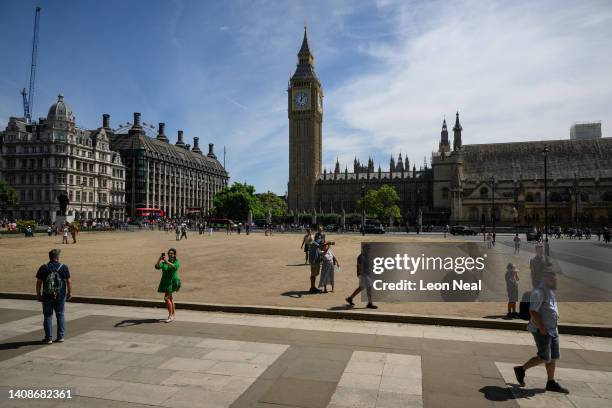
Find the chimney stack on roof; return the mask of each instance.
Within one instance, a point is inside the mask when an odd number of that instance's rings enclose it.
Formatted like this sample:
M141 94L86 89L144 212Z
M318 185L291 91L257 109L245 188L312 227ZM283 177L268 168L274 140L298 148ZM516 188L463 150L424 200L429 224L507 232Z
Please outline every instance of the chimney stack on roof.
M108 114L103 114L103 128L105 129L109 129L110 127L110 115Z
M199 137L195 137L193 138L194 146L192 150L194 152L202 154L202 153L199 147Z
M186 144L185 147L186 150L190 150L191 148L190 144Z
M211 158L216 159L216 155L214 153L214 145L213 143L209 143L209 151L207 156Z
M141 121L141 114L138 112L134 112L134 123L132 127L133 128L142 128Z
M177 139L176 146L185 148L185 146L183 138L183 130L178 130L177 135Z
M165 134L165 123L160 122L159 124L158 131L157 140L159 140L168 143L169 141Z

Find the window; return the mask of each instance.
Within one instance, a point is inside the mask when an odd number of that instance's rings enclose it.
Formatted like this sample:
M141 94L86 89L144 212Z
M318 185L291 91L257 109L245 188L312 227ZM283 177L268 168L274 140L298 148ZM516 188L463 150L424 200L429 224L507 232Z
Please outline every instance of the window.
M77 174L76 179L76 184L79 185L81 184L81 176L78 176Z
M93 202L94 200L94 196L93 192L89 192L89 202Z
M442 191L442 198L447 199L449 195L449 189L447 188L443 188Z
M70 175L69 178L69 184L72 185L73 183L73 175Z
M75 193L76 199L76 201L80 201L81 199L81 192L77 190Z

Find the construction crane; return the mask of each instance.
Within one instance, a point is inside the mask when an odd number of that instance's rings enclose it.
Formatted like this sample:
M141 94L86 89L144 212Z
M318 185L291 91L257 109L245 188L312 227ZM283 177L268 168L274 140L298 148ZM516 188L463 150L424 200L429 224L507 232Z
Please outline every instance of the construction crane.
M37 59L37 54L38 36L41 7L36 7L35 15L34 32L32 47L31 64L30 69L29 88L27 92L24 86L21 92L23 103L24 116L29 124L31 120L31 115L33 110L34 98L35 83Z

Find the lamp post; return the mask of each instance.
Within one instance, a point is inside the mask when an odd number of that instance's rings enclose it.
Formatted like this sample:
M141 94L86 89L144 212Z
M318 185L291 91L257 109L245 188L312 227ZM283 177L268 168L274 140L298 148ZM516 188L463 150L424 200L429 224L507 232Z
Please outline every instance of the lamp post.
M365 235L365 216L366 218L365 209L365 203L366 187L365 183L362 183L361 190L361 208L362 212L361 229L362 235Z
M490 181L492 188L492 192L491 196L492 200L492 226L493 234L495 234L496 226L495 202L495 180L494 176L491 176Z
M545 242L548 243L548 229L549 231L548 222L548 196L547 181L548 183L547 176L547 161L548 155L550 151L547 145L542 151L542 155L544 159L544 183L545 215ZM548 255L548 245L546 244L545 249L546 251L546 255Z
M575 199L575 210L574 208L575 213L574 220L575 224L575 228L578 228L578 196L579 192L578 187L577 175L578 174L574 173L574 180L573 191Z
M82 212L83 214L83 189L85 185L85 181L82 181L80 186L81 188L80 212L79 216L79 220L81 220L83 217Z

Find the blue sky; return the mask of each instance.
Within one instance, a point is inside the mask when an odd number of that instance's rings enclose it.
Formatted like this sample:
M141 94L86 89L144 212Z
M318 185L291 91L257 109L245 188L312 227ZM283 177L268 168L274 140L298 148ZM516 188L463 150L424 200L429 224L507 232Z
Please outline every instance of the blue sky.
M132 119L132 112L140 111L146 123L166 122L166 132L175 142L177 129L183 129L187 144L198 135L203 146L212 141L220 158L225 144L231 180L253 183L259 191L285 192L288 174L287 82L296 65L305 20L317 70L325 91L323 134L324 164L331 169L338 156L343 166L352 163L354 155L366 160L369 154L386 169L391 152L396 157L400 151L419 167L436 147L444 114L451 122L459 109L464 129L463 144L568 138L572 122L602 120L604 136L612 136L612 3L608 1L547 1L529 2L349 0L343 1L60 1L0 0L0 25L4 34L0 46L0 127L4 127L9 117L22 115L20 90L26 83L29 66L34 9L37 4L42 7L34 116L43 116L61 91L82 127L98 128L103 113L110 113L113 128Z

